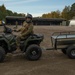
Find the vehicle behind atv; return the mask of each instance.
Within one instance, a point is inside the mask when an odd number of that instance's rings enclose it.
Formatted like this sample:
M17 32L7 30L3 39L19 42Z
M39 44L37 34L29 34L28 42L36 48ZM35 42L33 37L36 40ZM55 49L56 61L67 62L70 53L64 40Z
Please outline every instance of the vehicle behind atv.
M21 39L20 46L22 52L25 53L27 59L32 60L37 60L41 57L42 53L42 48L41 50L40 44L43 40L44 36L43 35L35 34L31 34L26 37L27 38ZM7 53L11 53L16 50L16 37L13 33L12 35L12 29L9 28L4 25L4 33L1 33L0 36L0 62L4 61L5 57Z

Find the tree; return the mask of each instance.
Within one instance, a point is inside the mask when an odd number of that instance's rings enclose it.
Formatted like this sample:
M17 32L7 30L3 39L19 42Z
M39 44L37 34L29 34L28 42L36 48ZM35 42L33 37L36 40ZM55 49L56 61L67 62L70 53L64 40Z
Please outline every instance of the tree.
M43 13L42 18L60 18L60 11L58 10L57 11L53 11L50 13L44 14Z
M75 16L75 3L73 4L72 4L70 12L71 19L72 18Z
M1 7L0 5L0 19L2 20L3 18L3 21L6 15L6 9L4 5L4 3Z
M51 18L60 18L60 12L58 11L55 11L51 12Z
M10 10L6 10L7 15L5 16L12 16L13 14L14 13Z
M61 17L68 20L69 18L70 20L70 6L65 6L65 8L63 10L61 14Z
M62 13L58 10L56 12L56 18L60 18L62 16L60 14Z
M4 3L1 7L0 5L0 20L5 20L5 17L8 16L22 16L23 17L24 16L25 18L25 14L20 14L22 13L18 14L17 12L13 12L10 10L6 9L6 6L5 8Z
M42 17L43 18L47 18L47 14L43 14Z

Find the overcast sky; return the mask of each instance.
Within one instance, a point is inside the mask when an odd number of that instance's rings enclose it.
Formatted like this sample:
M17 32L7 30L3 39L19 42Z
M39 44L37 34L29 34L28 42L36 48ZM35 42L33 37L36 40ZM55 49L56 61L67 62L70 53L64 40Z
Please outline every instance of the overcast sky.
M58 10L62 11L62 10L65 6L72 5L74 2L75 4L75 0L0 0L0 5L4 4L5 5L7 9L12 10L14 12L23 13L27 14L25 13L30 13L34 16L40 16L44 13L48 13L52 11Z

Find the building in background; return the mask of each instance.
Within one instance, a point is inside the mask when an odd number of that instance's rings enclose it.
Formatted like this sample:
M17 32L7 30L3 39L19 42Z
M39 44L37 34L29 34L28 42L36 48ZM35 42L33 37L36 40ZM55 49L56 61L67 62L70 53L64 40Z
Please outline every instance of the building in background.
M66 25L66 20L61 18L60 19L56 18L33 18L33 20L32 20L34 25ZM6 19L6 24L9 25L16 25L16 21L18 24L18 25L22 25L25 20L25 17L21 17L11 16L7 16Z

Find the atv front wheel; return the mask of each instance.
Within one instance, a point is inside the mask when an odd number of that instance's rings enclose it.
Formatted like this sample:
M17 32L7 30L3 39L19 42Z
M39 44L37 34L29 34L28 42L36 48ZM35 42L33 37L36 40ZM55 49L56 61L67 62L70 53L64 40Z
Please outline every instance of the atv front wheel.
M0 62L3 62L5 57L5 51L1 46L0 48Z
M35 44L34 44L32 45L31 45L27 48L26 53L26 58L29 60L34 60L32 61L37 60L41 57L42 53L42 49L40 48L41 47Z

